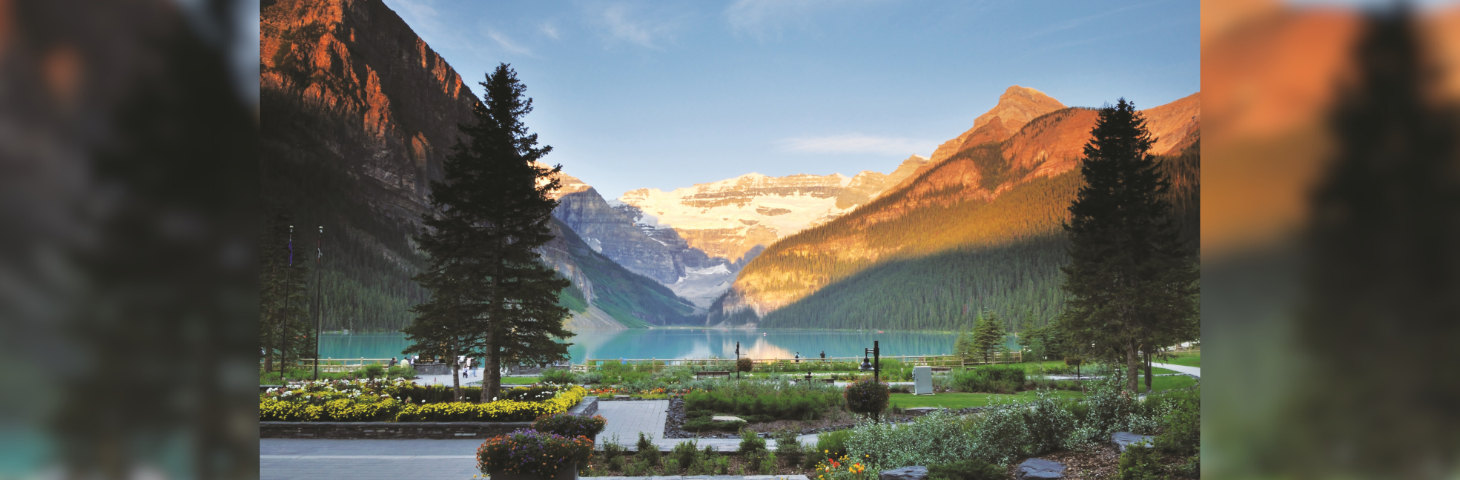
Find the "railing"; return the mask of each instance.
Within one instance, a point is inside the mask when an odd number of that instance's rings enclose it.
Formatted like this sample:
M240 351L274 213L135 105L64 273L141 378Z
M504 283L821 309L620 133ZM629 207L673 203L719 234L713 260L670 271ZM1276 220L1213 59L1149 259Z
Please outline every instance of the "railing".
M1014 351L990 355L989 361L985 362L982 357L966 359L956 355L922 355L880 356L885 360L897 360L903 363L918 366L962 367L985 364L1018 363L1022 362L1022 352ZM576 364L572 367L574 372L585 371L594 366L609 364L619 364L641 366L649 366L654 369L666 366L681 366L698 367L704 369L716 369L733 370L736 360L715 358L709 359L652 359L587 359L581 364ZM799 367L815 367L822 364L839 363L851 363L859 366L865 357L804 357L799 359L791 358L755 358L749 359L756 365L769 367L773 370L784 369L793 373Z
M336 373L343 372L351 372L372 364L378 364L383 366L387 366L391 360L390 358L361 358L351 359L338 359L328 358L319 360L319 371ZM314 365L315 359L291 359L289 363L291 364L291 368L305 368L314 369ZM260 360L260 369L264 363Z

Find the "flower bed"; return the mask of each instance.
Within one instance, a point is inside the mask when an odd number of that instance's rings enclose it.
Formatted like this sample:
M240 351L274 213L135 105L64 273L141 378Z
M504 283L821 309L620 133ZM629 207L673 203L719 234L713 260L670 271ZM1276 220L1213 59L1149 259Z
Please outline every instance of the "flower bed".
M521 388L511 390L507 399L485 403L455 402L430 403L407 396L401 398L400 393L415 392L417 387L407 382L384 383L380 382L336 382L292 383L287 389L270 389L260 395L260 421L312 422L317 421L358 422L379 422L530 421L540 416L565 412L584 398L588 392L580 386L553 387L550 397L545 390ZM546 398L539 401L512 400L514 391L519 398Z
M480 446L477 454L479 471L489 474L512 474L535 475L545 478L555 477L559 470L587 464L593 449L593 442L585 436L569 437L525 429L488 439Z

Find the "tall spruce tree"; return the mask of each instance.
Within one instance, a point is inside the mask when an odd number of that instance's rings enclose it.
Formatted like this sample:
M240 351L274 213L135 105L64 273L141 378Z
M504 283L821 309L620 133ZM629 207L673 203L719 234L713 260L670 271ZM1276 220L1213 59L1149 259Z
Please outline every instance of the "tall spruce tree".
M308 291L309 265L303 252L290 250L300 239L289 236L293 218L287 211L280 209L266 219L261 233L260 264L260 327L259 338L266 371L273 371L276 364L279 372L285 372L288 358L298 359L314 354L314 330L310 315L311 298Z
M548 225L557 202L548 195L561 186L553 177L562 167L544 168L535 162L552 150L549 146L537 147L537 134L530 134L521 117L532 111L531 100L524 97L525 88L509 65L501 64L482 83L485 101L474 108L474 124L459 126L466 136L444 163L445 182L432 182L432 212L423 219L428 231L416 238L430 258L430 266L416 279L432 293L431 300L412 309L420 315L406 333L413 344L406 351L431 351L446 357L456 373L458 355L485 357L482 401L490 401L500 387L500 367L506 361L543 363L565 358L568 344L553 341L573 335L562 326L569 309L557 305L558 293L570 283L542 264L537 250L553 238Z
M983 358L984 363L988 363L993 353L1004 348L1005 336L1003 323L993 311L986 311L977 319L975 329L973 333L973 349Z
M1154 141L1134 105L1121 98L1115 106L1102 107L1090 141L1085 146L1081 171L1085 182L1069 209L1072 218L1063 226L1069 237L1070 263L1064 267L1064 290L1071 295L1061 319L1062 327L1078 345L1087 345L1098 356L1127 364L1127 389L1136 392L1142 351L1150 351L1176 336L1176 332L1189 332L1191 323L1196 322L1197 281L1199 277L1194 251L1180 240L1166 195L1170 184L1148 151Z

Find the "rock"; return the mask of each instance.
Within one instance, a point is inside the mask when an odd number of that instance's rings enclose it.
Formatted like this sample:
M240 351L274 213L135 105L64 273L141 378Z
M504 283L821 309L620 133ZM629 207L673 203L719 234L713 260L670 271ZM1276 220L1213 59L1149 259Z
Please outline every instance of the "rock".
M1111 441L1116 444L1121 452L1125 451L1129 445L1144 441L1148 444L1154 444L1155 436L1139 435L1128 432L1117 432L1112 435Z
M935 407L916 407L912 408L908 408L904 410L908 414L916 416L922 416L937 410L944 410L946 409Z
M1021 480L1038 479L1055 479L1062 478L1065 466L1059 463L1047 460L1036 458L1030 458L1020 464L1016 472L1016 478Z
M925 480L928 476L928 469L923 466L911 466L880 472L879 476L879 480Z
M719 415L712 416L712 421L733 422L747 422L747 420L735 416Z

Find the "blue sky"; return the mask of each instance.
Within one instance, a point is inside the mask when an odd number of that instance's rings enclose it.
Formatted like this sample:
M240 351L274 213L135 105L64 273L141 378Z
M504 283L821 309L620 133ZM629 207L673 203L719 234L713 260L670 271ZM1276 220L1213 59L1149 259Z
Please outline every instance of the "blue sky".
M887 173L910 154L929 155L938 144L970 128L975 117L993 107L1000 93L1013 84L1036 88L1070 106L1099 106L1123 96L1146 109L1199 91L1199 3L1193 0L1128 2L1054 1L743 0L723 2L559 1L514 2L446 0L384 0L480 94L479 81L500 62L511 63L536 106L525 122L554 150L545 161L559 164L610 199L636 188L674 189L755 172L776 176L800 173L853 175L865 169Z

